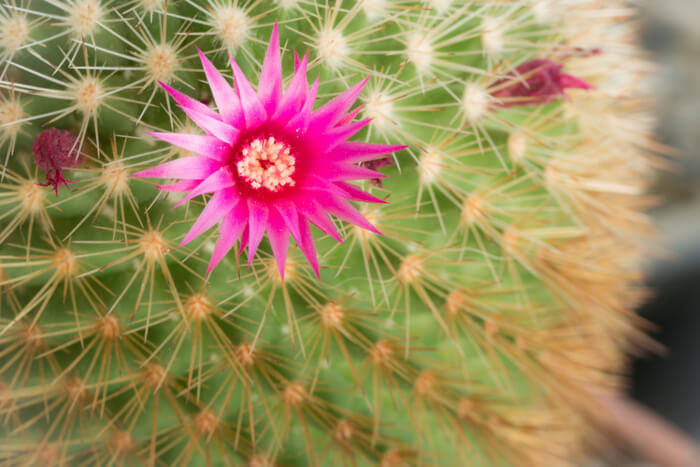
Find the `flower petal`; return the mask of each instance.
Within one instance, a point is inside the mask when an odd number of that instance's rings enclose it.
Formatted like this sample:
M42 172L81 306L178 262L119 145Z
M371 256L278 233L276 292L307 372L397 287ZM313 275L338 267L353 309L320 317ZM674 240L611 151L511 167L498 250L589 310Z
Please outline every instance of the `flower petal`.
M297 242L302 252L312 267L317 277L320 278L319 265L315 246L308 222L304 219L300 219L299 223L300 227L300 238L296 239Z
M245 122L247 129L255 128L265 122L267 115L265 109L255 91L233 58L230 58L235 80L236 88L241 104Z
M150 132L147 134L199 155L218 160L224 160L230 151L230 146L217 138L212 136L185 134L187 133L162 133Z
M278 26L275 22L266 54L263 64L258 87L258 95L268 115L273 114L280 100L282 93L282 72Z
M267 230L270 243L278 268L281 278L284 279L284 273L289 244L289 232L286 227L286 223L278 213L272 208L269 213L268 226Z
M337 145L332 152L327 155L335 160L350 163L354 163L377 159L378 156L395 152L402 150L409 146L397 146L357 142L344 142Z
M362 81L331 100L314 113L310 127L316 130L323 130L327 128L335 126L344 116L352 106L356 100L369 79L368 77Z
M217 241L208 267L206 272L209 274L233 247L247 226L248 222L248 214L247 203L243 202L239 202L223 217L219 231L219 237Z
M310 202L304 204L298 207L300 214L308 219L323 232L333 238L338 242L343 243L343 241L335 226L329 217L327 211L320 206L317 202L310 198Z
M199 156L189 156L164 163L146 170L132 174L133 177L150 178L173 178L189 180L200 180L206 178L221 167L221 162L207 157Z
M252 199L248 199L249 220L248 251L248 266L252 265L252 260L263 237L266 229L269 212L268 208L264 204Z
M181 107L190 109L213 118L218 118L218 114L201 102L195 99L190 97L160 81L158 82L175 100Z
M183 192L188 192L193 189L200 184L202 180L182 180L175 183L167 185L158 185L157 188L163 191L180 193Z
M244 123L241 105L237 94L228 82L198 48L197 48L212 94L218 109L222 116L224 121L237 128L242 128Z
M337 182L336 185L343 190L347 192L348 195L347 198L353 201L386 204L387 202L368 193L348 183L342 182Z
M193 198L202 194L211 193L216 192L231 187L236 183L233 175L229 166L223 166L195 187L184 197L180 201L173 206L178 207Z
M289 122L285 128L296 131L305 132L307 129L312 116L313 106L314 105L319 86L319 79L318 77L307 94L306 100L303 107Z
M200 113L191 109L182 107L185 112L188 116L195 124L204 130L209 134L214 136L218 139L230 145L234 145L238 139L240 133L238 129L219 120Z
M201 234L213 226L227 214L234 206L238 202L239 198L237 194L234 190L229 188L215 193L207 204L197 220L193 225L180 244L182 246L188 243Z
M375 233L382 234L377 229L368 222L360 212L345 199L334 196L324 196L319 202L324 209L333 215L341 219Z
M306 77L306 73L308 62L308 52L304 57L295 75L287 88L273 117L274 120L285 122L289 121L299 110L304 105L308 90L308 85Z

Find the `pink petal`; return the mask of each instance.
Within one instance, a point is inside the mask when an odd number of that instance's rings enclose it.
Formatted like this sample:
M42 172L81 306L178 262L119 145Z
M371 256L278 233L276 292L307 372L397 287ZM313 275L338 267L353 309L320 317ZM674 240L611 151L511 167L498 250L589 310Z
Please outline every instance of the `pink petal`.
M382 234L377 229L368 222L360 212L347 201L344 199L332 196L327 196L323 197L319 197L319 202L323 208L335 216L341 219L375 233Z
M310 201L299 207L299 211L300 215L308 219L322 231L336 240L342 243L342 239L335 226L328 216L327 211L322 208L314 199L309 197ZM295 239L300 237L295 235Z
M213 254L207 269L207 275L214 269L223 258L233 247L243 231L247 227L248 217L247 203L243 202L239 202L223 218L220 226L219 237L216 243Z
M287 88L275 113L273 119L284 122L289 121L299 110L304 104L306 97L308 84L306 78L306 71L308 63L308 54L306 54L295 75Z
M348 140L360 131L371 122L370 118L365 120L334 128L325 133L322 138L317 138L312 142L318 155L324 154L334 149L338 145Z
M289 244L289 232L287 229L284 221L278 213L273 208L269 213L268 226L267 230L272 250L276 260L281 278L284 279L284 273Z
M255 128L264 123L267 117L267 113L255 91L233 58L230 59L233 70L236 87L243 111L246 126L248 129Z
M322 130L336 125L344 116L352 106L356 100L369 79L368 77L362 81L331 100L314 113L311 124L311 128L318 130Z
M197 48L212 94L218 109L222 116L224 121L239 129L243 127L243 117L241 105L238 96L232 87L200 50Z
M361 104L360 106L353 110L340 120L337 124L337 126L341 126L346 125L352 122L358 114L359 114L363 107Z
M354 163L377 159L378 156L395 152L402 150L409 146L396 146L357 142L344 142L335 147L333 151L326 156L338 161L350 163Z
M186 108L195 111L213 118L218 118L218 114L201 102L188 96L164 83L159 81L159 83L175 100L182 108Z
M230 150L229 146L218 138L212 136L196 135L181 133L158 133L150 132L147 134L194 153L200 155L219 160L224 160L227 156Z
M312 116L313 107L319 87L319 79L317 76L316 80L307 94L306 101L303 108L290 120L286 127L291 130L306 131Z
M342 182L337 182L336 185L343 190L347 192L348 195L347 198L353 201L375 203L386 204L387 202L368 193L348 183Z
M234 190L229 188L215 193L207 204L197 220L193 225L180 244L182 246L188 243L216 224L220 220L231 210L238 201L238 196Z
M249 219L248 264L250 266L266 229L269 211L267 207L263 204L254 200L250 199L248 201Z
M158 185L157 188L163 191L170 192L188 192L193 189L203 181L201 180L183 180L167 185Z
M298 222L299 217L298 215L296 203L280 201L275 204L275 208L285 223L288 229L296 239L300 237L300 232Z
M316 170L315 175L323 178L329 181L346 181L383 178L388 175L364 167L351 164L337 163L339 164L329 164Z
M275 22L266 55L263 64L258 87L258 95L268 115L272 115L280 100L282 93L282 72L278 26Z
M560 76L560 84L566 89L580 89L589 90L594 88L590 84L583 80L571 75L562 73Z
M232 186L236 183L233 175L229 166L222 167L200 183L178 202L174 207L178 207L193 198L202 194L211 193L219 191Z
M239 134L239 130L230 125L219 120L200 113L194 110L182 107L185 112L192 121L209 134L214 136L218 139L230 145L234 145L238 138Z
M198 180L206 178L221 167L221 162L207 157L197 156L190 156L171 161L143 171L132 174L133 177L150 178L176 178L188 180Z
M304 219L300 219L299 226L300 224L300 238L296 240L302 252L312 267L317 277L320 278L319 268L317 255L312 235L308 224Z

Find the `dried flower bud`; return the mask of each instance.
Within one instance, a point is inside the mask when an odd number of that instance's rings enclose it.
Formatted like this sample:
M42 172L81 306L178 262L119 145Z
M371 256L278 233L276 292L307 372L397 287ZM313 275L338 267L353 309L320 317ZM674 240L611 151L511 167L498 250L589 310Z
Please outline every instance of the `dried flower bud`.
M82 156L78 154L78 144L75 136L69 131L50 128L37 134L34 141L33 148L34 159L38 167L45 172L46 183L40 186L53 186L57 196L58 194L58 189L61 184L67 186L73 182L64 178L62 170L77 167L82 161Z
M519 66L505 78L498 81L490 87L492 97L497 99L497 106L504 108L525 105L537 105L552 102L560 96L566 96L565 89L592 89L591 85L576 77L561 72L563 65L557 64L545 59L534 59Z

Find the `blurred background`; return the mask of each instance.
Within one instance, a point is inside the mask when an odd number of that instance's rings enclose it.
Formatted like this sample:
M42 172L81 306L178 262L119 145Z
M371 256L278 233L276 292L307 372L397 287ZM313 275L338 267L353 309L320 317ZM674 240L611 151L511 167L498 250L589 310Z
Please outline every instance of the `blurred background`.
M670 259L660 260L651 257L649 265L654 298L641 312L659 327L654 336L668 348L666 356L647 356L634 364L631 390L634 398L661 414L700 441L700 291L700 0L642 0L644 21L644 43L659 65L660 73L654 83L659 100L659 117L658 135L661 141L678 149L680 153L677 172L662 174L655 191L663 198L663 205L653 212L660 227L663 244L672 255Z

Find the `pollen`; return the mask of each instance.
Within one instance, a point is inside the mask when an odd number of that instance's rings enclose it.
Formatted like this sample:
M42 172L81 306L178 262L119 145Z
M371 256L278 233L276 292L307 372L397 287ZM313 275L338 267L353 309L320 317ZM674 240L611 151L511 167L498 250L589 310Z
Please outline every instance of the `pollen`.
M367 117L371 119L373 124L379 128L387 128L394 124L393 116L393 105L392 98L381 92L374 92L366 99L365 104L364 111Z
M343 308L339 305L334 303L328 303L320 310L321 322L324 327L329 328L338 328L342 327L345 315Z
M341 31L330 27L326 26L320 33L317 39L317 48L319 56L324 62L333 69L339 69L349 52L347 42Z
M140 238L140 249L149 260L156 260L162 257L167 252L168 248L164 238L158 231L148 231Z
M236 164L238 175L247 181L251 187L257 190L263 188L272 192L277 192L284 188L295 186L294 176L296 159L292 152L290 146L282 142L277 141L271 135L268 139L259 138L246 145L241 152L242 157Z
M211 303L207 297L201 294L195 294L187 299L184 308L188 316L192 319L197 320L201 320L207 317L211 310Z
M154 82L160 81L167 84L172 81L179 66L179 59L175 48L171 45L166 43L150 45L144 52L141 57L147 74L149 79Z
M56 251L53 258L53 265L61 277L66 278L73 277L77 270L78 262L77 257L69 250L65 248L61 248Z
M484 117L488 110L489 104L489 96L486 91L482 89L478 86L470 83L465 88L462 100L462 109L467 119L473 123L477 122Z
M65 22L72 30L74 34L78 39L94 35L97 26L104 14L103 8L98 0L75 0L68 10L68 17Z
M24 44L29 40L30 27L25 14L15 13L5 17L0 16L0 48L2 48L5 54L11 56Z
M72 84L73 85L71 91L73 100L76 109L85 116L91 116L95 115L101 103L103 95L102 83L96 77L90 76L86 76Z
M19 100L13 96L9 98L0 100L0 129L2 132L2 137L13 137L17 135L20 129L21 124L20 121L26 116Z
M438 152L432 149L429 149L421 156L418 170L421 183L428 185L435 183L440 175L442 168L443 156Z
M428 74L433 63L434 51L433 47L428 37L424 34L420 32L413 32L408 38L406 45L406 52L408 59L415 67L418 73L422 75Z
M308 396L306 390L302 384L298 382L292 382L283 390L282 398L285 404L289 406L297 406L301 404L306 398Z
M251 20L242 9L231 5L220 4L215 6L212 12L212 27L215 34L226 48L235 49L244 43L250 32Z

